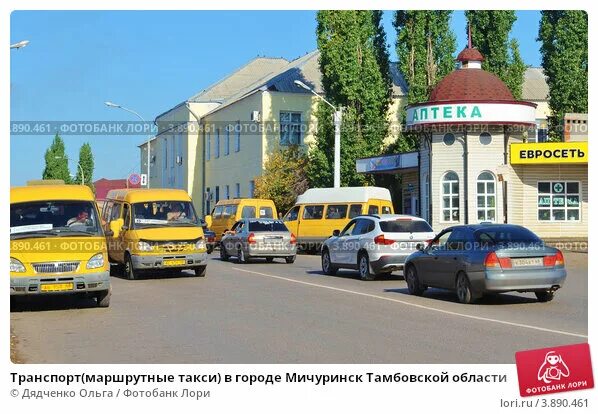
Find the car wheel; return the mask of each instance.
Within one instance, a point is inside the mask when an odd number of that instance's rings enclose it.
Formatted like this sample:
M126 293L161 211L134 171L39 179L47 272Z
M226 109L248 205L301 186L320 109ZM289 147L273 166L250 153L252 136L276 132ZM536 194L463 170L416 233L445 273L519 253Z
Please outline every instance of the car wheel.
M126 276L128 280L134 280L138 278L138 273L134 268L131 255L127 253L126 255L124 269L125 276Z
M456 290L459 302L463 304L470 304L474 301L474 297L472 291L470 282L468 278L465 273L461 272L457 277L456 286Z
M555 292L551 291L542 291L540 292L535 292L538 302L545 303L553 300Z
M220 247L220 257L221 261L228 261L229 257L223 244L221 244Z
M204 266L200 266L194 269L195 276L200 277L206 277L207 265L202 265Z
M107 308L110 304L111 293L111 289L108 290L100 292L96 295L97 305L99 307Z
M275 258L269 257L267 257L266 260L267 263L272 263L274 259Z
M248 259L245 254L242 248L239 248L237 255L238 263L245 264L248 262Z
M409 294L417 296L422 296L425 289L421 284L415 266L411 265L406 270L405 278L408 288Z
M285 258L286 263L289 264L293 264L295 262L296 258L296 256L289 256Z
M332 265L329 252L326 248L322 253L322 270L325 274L330 275L334 275L337 273L337 269Z
M359 257L358 261L359 273L361 279L367 281L371 281L375 279L376 278L376 274L370 272L369 259L366 253L362 253Z

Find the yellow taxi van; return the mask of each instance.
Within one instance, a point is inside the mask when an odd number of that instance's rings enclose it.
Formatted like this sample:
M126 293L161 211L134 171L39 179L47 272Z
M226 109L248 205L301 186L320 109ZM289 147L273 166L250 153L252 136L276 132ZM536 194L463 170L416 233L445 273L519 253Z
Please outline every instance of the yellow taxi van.
M102 213L102 219L108 243L108 254L111 262L123 266L125 276L130 280L137 279L142 271L171 269L175 271L190 269L198 276L202 277L206 275L207 261L207 252L203 231L190 197L184 190L174 189L137 189L110 190L107 194Z
M210 215L205 217L206 223L210 229L215 233L217 242L219 242L226 231L230 230L235 223L241 219L246 218L263 218L278 219L278 214L274 202L268 199L242 198L235 198L218 201Z
M394 214L391 196L388 189L379 187L341 187L339 188L317 188L309 189L303 194L297 197L296 203L286 214L283 219L289 230L296 235L297 241L303 248L314 249L331 236L334 230L343 229L353 217L364 214Z
M40 184L10 188L10 297L20 295L70 294L83 293L95 297L99 307L109 307L111 292L110 276L106 242L94 196L90 188L86 186L57 184L45 185Z

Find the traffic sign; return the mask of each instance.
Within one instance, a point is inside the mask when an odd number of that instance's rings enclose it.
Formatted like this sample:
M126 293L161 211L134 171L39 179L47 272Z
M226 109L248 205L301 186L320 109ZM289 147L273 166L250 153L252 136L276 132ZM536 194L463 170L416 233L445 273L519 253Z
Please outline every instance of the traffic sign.
M147 184L147 174L141 174L141 186L147 186L148 182Z
M131 185L139 185L142 180L140 175L136 173L133 173L129 175L128 180Z

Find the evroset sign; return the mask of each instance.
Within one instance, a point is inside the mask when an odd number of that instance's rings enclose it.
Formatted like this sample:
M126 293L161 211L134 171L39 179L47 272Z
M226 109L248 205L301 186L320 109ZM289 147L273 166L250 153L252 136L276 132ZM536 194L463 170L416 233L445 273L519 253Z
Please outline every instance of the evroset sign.
M588 160L588 142L556 142L554 143L523 143L519 144L515 143L511 144L510 149L510 160L511 164L587 164Z

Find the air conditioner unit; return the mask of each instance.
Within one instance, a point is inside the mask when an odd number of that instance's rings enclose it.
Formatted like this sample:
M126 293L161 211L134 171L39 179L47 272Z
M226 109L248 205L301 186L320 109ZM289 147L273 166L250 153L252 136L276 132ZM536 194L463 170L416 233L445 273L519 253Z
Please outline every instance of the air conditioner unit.
M261 120L261 115L259 111L252 111L251 116L251 121L256 122L260 122Z
M178 165L182 165L183 161L183 157L181 156L177 156L176 158L176 162Z

